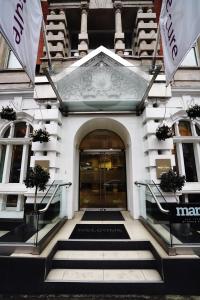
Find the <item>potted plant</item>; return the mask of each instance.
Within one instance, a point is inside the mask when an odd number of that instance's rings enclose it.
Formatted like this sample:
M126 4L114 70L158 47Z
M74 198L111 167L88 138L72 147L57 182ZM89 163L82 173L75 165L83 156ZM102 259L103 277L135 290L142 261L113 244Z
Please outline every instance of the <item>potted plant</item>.
M170 170L166 173L163 173L161 177L160 188L165 192L173 192L177 202L179 203L179 199L177 199L176 194L176 192L181 190L185 183L185 176L181 176L172 170ZM188 236L192 234L191 230L190 225L189 223L182 223L184 224L178 223L173 223L172 221L171 226L172 234L174 234L176 236Z
M2 107L2 109L0 113L1 118L4 119L11 121L17 120L16 119L16 113L13 108L12 108L8 106L4 107Z
M200 117L200 106L196 104L193 106L192 106L186 110L186 112L188 116L190 119L194 119L198 117Z
M176 199L176 192L181 190L185 183L185 176L181 176L179 175L171 169L168 172L164 173L161 175L160 188L161 188L163 192L173 192Z
M156 131L156 135L157 139L161 141L161 140L165 141L163 140L173 137L174 134L172 128L166 125L161 125L163 126L159 126Z
M32 142L41 142L39 143L45 142L49 142L50 139L49 134L46 130L47 129L37 129L39 130L34 130L33 133L30 134L31 139L32 137Z
M27 176L24 182L27 188L34 188L35 186L34 201L34 210L32 214L28 216L29 218L29 224L30 222L34 225L35 229L37 225L36 226L37 206L37 194L38 190L43 191L47 188L46 187L48 181L50 177L49 173L42 168L41 166L37 165L33 168L30 168L27 173ZM30 220L31 218L33 220L31 221Z

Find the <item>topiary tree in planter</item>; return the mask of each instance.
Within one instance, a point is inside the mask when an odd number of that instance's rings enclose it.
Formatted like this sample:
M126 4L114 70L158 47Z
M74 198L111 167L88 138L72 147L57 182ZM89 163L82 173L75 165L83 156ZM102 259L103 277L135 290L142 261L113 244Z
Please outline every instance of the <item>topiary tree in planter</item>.
M41 166L37 165L33 168L30 168L27 173L27 176L24 182L27 188L34 188L35 186L34 203L34 211L36 214L37 210L37 201L36 203L37 198L37 194L38 190L43 191L47 188L46 187L48 181L50 177L49 173L42 168Z
M176 192L182 190L183 187L185 183L185 176L181 176L179 175L171 169L168 172L164 173L161 175L160 188L161 188L163 192L173 192L176 199Z
M159 126L156 131L156 135L157 139L161 141L161 140L165 141L163 140L173 137L174 135L172 128L166 125L161 125L163 126Z
M32 142L41 142L39 143L45 142L49 142L50 139L49 134L46 130L47 129L37 129L39 130L34 130L33 133L30 134L31 139L32 137Z
M200 106L196 104L193 106L192 106L187 110L186 111L187 114L190 119L194 119L200 117Z
M13 108L12 108L8 106L6 107L2 107L2 109L0 113L1 119L5 119L11 121L17 120L16 119L16 113Z

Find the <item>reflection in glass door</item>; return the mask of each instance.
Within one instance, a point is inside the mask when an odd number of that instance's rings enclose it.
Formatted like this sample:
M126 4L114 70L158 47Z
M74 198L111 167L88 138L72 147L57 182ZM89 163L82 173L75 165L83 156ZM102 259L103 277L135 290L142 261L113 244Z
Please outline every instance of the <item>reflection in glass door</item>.
M80 153L80 209L89 208L105 208L122 209L126 209L126 180L125 159L125 155L124 151L112 151L96 152L84 151Z

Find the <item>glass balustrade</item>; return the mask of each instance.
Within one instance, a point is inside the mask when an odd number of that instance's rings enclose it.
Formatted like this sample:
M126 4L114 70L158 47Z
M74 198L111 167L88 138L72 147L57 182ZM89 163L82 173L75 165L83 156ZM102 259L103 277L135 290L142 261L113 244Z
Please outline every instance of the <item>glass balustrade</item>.
M35 213L32 208L25 209L24 215L24 219L17 222L0 222L0 246L6 243L8 245L17 244L18 246L22 245L33 246L37 246L43 242L47 237L55 228L63 218L61 216L61 204L63 197L67 197L65 193L67 186L68 188L72 183L61 183L61 181L54 181L48 188L45 194L40 203L37 203L37 210Z
M200 206L196 203L178 203L176 198L174 196L174 201L170 202L167 202L165 197L160 189L158 185L151 181L152 182L138 183L137 184L139 187L140 209L140 216L157 234L170 247L182 247L195 246L200 243Z
M46 235L50 233L53 228L61 221L61 211L60 213L62 196L63 189L67 187L66 186L60 185L57 184L54 190L50 191L50 193L47 193L43 199L42 204L43 204L43 208L38 209L36 219L37 222L36 227L37 231L35 235L36 236L31 238L33 238L36 245L38 245Z

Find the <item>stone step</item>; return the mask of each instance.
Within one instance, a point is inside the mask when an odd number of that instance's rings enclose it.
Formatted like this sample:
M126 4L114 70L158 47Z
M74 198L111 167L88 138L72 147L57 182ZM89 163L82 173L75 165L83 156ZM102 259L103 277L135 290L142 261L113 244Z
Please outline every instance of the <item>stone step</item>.
M114 251L97 251L95 250L91 251L87 250L83 251L77 250L58 250L55 254L53 258L55 260L135 260L154 259L154 257L151 251L145 250L134 250Z
M150 250L150 252L153 248L152 244L148 241L141 241L121 240L108 240L110 241L102 240L86 240L88 241L82 240L60 240L57 242L57 246L56 250L78 250L82 251L87 250L85 251L94 250L103 251L110 250L114 251L115 250L119 251L120 250Z
M105 293L112 294L117 293L121 294L125 293L132 294L133 292L149 290L154 291L159 291L163 289L164 283L162 279L162 268L160 258L156 250L149 241L125 241L121 240L103 241L86 240L88 241L77 240L69 241L58 241L51 253L49 257L48 271L45 283L46 289L51 292L85 294L100 294Z
M77 250L58 250L55 254L52 260L51 268L74 269L78 268L79 269L129 269L133 268L138 269L145 269L143 268L149 269L153 268L157 269L157 262L154 257L151 251L147 250L130 250L108 251L92 250L94 251L88 250L83 251Z
M108 283L106 282L119 283L123 283L127 282L132 283L157 283L163 282L161 277L158 271L154 269L116 269L114 270L108 269L53 269L48 273L47 279L46 277L46 282L75 282L79 283L84 282L90 283L88 282Z

